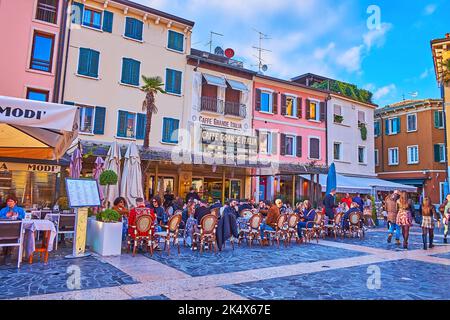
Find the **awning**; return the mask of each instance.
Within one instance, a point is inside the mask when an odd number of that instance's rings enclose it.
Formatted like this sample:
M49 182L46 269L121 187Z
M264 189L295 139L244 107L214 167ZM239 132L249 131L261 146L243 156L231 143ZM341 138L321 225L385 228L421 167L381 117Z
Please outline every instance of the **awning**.
M337 174L337 193L353 193L370 194L374 191L392 191L397 190L409 192L417 192L417 188L410 186L380 179L376 178L357 177L353 177ZM322 188L322 192L326 192L327 175L319 175L319 182ZM309 180L309 176L301 176L306 179Z
M78 126L79 116L76 107L65 105L0 96L0 157L52 160L61 158L70 146L78 134Z
M422 187L424 185L425 179L389 179L389 181L396 183L397 183L414 186L418 187Z
M238 91L247 92L249 91L247 86L243 83L242 82L228 79L226 79L228 83L231 87L233 89Z
M202 75L208 84L215 86L226 88L227 86L225 79L222 77L215 76L203 73Z

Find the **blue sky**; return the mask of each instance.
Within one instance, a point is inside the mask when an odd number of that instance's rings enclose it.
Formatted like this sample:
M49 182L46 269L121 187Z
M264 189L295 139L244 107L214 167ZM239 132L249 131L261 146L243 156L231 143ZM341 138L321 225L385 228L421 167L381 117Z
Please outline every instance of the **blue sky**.
M258 35L253 29L259 30L269 35L271 39L264 41L263 46L273 52L263 54L269 69L265 74L286 79L308 72L315 73L353 83L374 92L374 102L382 106L402 100L404 94L406 98L411 98L409 93L418 92L417 98L440 98L440 93L435 80L429 40L444 37L445 33L450 32L450 1L446 0L375 0L371 1L363 0L278 0L134 0L149 6L195 21L192 44L194 48L208 50L209 32L214 31L225 35L215 38L213 46L232 47L236 52L236 57L243 61L246 68L255 69L252 65L257 64L256 51L251 47L258 44ZM366 11L371 4L380 7L381 19L377 29L370 30L367 24L370 15Z

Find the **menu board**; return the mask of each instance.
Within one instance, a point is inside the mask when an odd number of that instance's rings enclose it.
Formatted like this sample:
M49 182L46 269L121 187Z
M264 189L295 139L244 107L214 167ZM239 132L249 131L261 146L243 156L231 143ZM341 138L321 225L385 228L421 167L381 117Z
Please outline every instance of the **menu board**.
M101 206L101 202L99 193L98 184L96 180L81 179L76 179L66 178L66 186L69 203L70 208L92 207L96 207Z

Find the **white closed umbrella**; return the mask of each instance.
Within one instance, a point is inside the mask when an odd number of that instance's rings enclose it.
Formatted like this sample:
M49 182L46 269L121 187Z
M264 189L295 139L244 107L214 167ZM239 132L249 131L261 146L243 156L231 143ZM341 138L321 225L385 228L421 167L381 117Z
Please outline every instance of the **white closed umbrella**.
M106 165L105 170L110 170L115 172L118 176L118 180L117 184L113 185L109 185L105 186L104 194L107 195L105 200L112 205L115 199L119 197L120 175L121 153L119 145L115 141L111 146L108 152L107 157L105 161Z
M122 177L121 182L121 187L120 191L121 196L127 200L129 206L136 206L136 198L144 198L144 194L143 190L142 181L141 162L138 148L134 142L129 145L129 146L125 155L125 159Z

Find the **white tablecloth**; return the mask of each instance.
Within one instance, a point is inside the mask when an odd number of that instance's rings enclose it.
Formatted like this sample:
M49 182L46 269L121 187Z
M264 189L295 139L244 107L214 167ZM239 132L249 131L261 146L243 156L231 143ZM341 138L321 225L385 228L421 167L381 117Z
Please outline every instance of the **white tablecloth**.
M48 220L23 220L23 227L25 231L24 243L24 247L26 258L35 251L35 242L34 231L50 231L50 234L48 246L48 250L49 252L53 250L53 245L57 232L54 223Z

